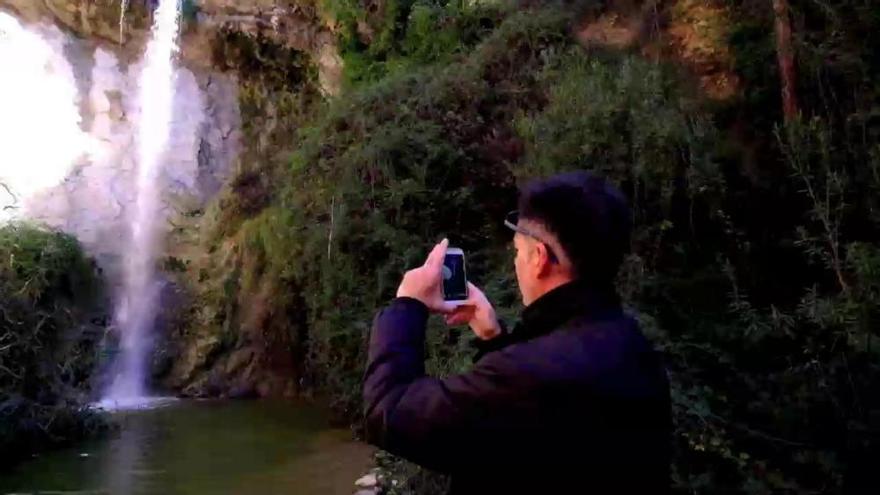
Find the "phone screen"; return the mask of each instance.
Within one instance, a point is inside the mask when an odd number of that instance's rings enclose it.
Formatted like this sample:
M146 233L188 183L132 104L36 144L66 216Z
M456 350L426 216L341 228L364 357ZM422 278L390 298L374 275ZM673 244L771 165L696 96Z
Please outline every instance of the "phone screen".
M460 252L447 253L444 260L443 275L443 286L444 298L448 301L465 300L468 296L467 283L464 254Z

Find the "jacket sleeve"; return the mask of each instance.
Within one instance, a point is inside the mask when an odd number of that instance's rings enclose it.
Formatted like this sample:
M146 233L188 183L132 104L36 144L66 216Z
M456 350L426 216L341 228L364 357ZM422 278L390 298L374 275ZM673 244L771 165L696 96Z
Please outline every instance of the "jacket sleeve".
M512 363L505 352L494 352L482 359L471 372L442 379L425 376L424 366L424 342L428 311L422 303L412 299L399 298L377 315L371 335L364 384L365 419L367 440L377 446L437 471L454 472L474 466L476 462L486 462L485 455L498 447L501 410L507 410L528 387L528 383L516 379Z
M500 350L514 342L511 334L507 326L503 321L499 321L501 329L501 334L489 340L484 340L474 336L470 346L476 350L472 360L473 363L477 363L487 354Z

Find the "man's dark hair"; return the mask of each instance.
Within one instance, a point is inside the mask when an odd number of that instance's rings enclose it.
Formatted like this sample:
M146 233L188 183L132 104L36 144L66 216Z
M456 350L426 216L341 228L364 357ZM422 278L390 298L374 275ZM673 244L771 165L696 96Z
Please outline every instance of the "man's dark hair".
M607 284L613 282L625 254L630 250L631 215L627 200L620 190L604 179L586 171L576 171L533 181L522 187L519 203L519 217L542 224L549 232L555 235L565 253L572 264L575 278L583 279L593 284Z

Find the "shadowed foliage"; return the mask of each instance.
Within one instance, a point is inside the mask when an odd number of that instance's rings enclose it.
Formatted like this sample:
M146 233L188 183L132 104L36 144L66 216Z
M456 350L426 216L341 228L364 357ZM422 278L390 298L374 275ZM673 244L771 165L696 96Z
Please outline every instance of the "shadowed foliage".
M101 416L85 408L91 372L96 363L98 343L102 335L98 328L87 323L90 310L100 288L93 263L84 256L76 240L67 235L24 224L13 223L0 226L0 467L49 445L72 442L104 426Z
M632 201L635 226L632 249L619 276L619 289L657 346L665 352L672 383L675 422L673 484L680 493L825 493L865 485L869 466L877 454L880 414L877 316L880 299L880 195L880 135L877 45L865 35L880 27L878 16L863 2L790 2L801 115L784 123L774 53L772 2L735 1L724 29L732 67L744 90L724 101L706 101L686 72L667 59L643 56L637 49L618 51L577 45L571 33L584 22L569 9L423 0L414 2L335 2L326 6L338 19L349 87L331 102L317 102L308 86L249 90L242 98L274 102L270 140L254 153L209 216L205 229L210 268L191 274L207 287L198 301L213 318L198 323L219 342L235 342L239 308L259 305L276 317L266 331L283 336L300 366L300 388L329 396L339 416L358 424L365 345L372 314L393 296L403 270L419 264L431 244L445 235L467 252L470 278L485 289L503 317L511 320L519 310L506 233L499 221L515 203L516 185L529 178L575 169L595 170L619 184ZM429 370L440 375L468 369L471 353L468 332L446 330L434 322L428 336ZM432 493L444 486L444 481L383 455L379 463L401 482L390 493ZM663 29L666 3L658 3L657 29ZM593 2L577 11L599 8L606 2Z

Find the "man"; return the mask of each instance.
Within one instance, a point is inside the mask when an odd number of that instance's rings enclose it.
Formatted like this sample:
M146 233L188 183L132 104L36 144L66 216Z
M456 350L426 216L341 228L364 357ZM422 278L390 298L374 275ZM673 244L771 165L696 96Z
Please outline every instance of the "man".
M447 240L434 247L423 266L406 273L394 301L376 316L371 336L364 388L367 439L376 445L431 469L452 475L452 493L510 494L515 493L661 493L667 490L671 422L668 383L663 365L632 319L623 313L613 282L630 242L630 211L622 194L602 179L582 171L531 183L522 191L518 210L504 222L514 231L516 277L525 307L519 326L507 333L483 293L471 283L469 301L456 308L443 301L441 274ZM478 356L471 372L443 379L426 376L424 368L424 337L429 313L445 313L448 324L468 324L480 341Z

